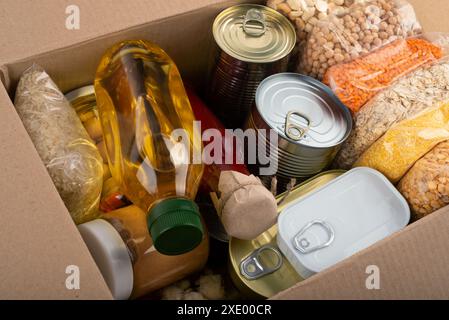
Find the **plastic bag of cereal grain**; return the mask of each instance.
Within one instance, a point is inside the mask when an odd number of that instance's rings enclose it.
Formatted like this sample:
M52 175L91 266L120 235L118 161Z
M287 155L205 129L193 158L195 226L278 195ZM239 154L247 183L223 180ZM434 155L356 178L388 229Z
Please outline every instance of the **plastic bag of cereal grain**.
M15 107L27 131L75 223L79 224L93 219L97 216L103 181L103 162L97 148L88 135L76 113L64 96L46 72L40 66L34 65L25 71L21 77L16 91L15 102Z
M412 5L404 0L372 0L355 3L341 13L331 14L325 19L316 21L310 33L305 47L298 64L298 72L306 74L321 80L329 68L338 64L348 62L357 58L398 39L404 39L421 33L422 29L417 19Z
M419 219L449 204L449 142L445 141L438 145L431 151L418 161L415 164L399 183L398 188L407 200L411 208L414 220Z
M425 155L438 144L449 139L449 103L446 102L438 107L433 108L424 112L409 120L405 120L394 126L386 132L384 136L378 140L366 151L362 155L355 163L353 167L369 167L377 170L383 174L393 183L397 183L418 160Z
M378 94L361 108L359 112L354 115L354 126L349 138L343 145L334 162L334 168L350 169L358 158L374 143L380 138L394 125L403 120L411 118L415 116L419 113L449 99L449 61L445 58L433 64L427 65L416 70L412 73L400 79L391 86Z

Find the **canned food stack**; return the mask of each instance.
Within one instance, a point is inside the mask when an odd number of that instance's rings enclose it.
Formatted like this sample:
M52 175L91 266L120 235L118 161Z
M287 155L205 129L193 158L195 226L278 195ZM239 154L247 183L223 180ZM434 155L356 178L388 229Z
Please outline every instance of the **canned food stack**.
M237 128L242 126L253 103L256 90L260 82L269 75L288 70L289 55L295 46L296 37L294 28L286 18L276 11L264 6L256 5L241 5L232 7L222 12L215 20L213 27L213 35L218 48L211 72L211 79L207 94L207 99L213 110L227 128Z
M352 119L349 111L328 88L318 81L306 76L292 73L281 73L267 78L260 85L256 93L255 104L247 123L248 128L260 130L258 138L265 140L266 150L275 150L275 154L270 154L270 158L277 161L277 169L278 189L283 191L291 179L303 180L322 171L331 164L342 143L346 140L352 130ZM268 137L269 130L275 130L277 141L271 141ZM261 178L268 188L271 181L267 176Z

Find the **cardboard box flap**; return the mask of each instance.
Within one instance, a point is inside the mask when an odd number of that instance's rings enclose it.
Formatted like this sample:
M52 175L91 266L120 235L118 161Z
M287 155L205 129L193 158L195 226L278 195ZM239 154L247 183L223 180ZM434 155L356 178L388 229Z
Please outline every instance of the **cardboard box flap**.
M407 228L359 253L331 268L277 295L272 299L332 299L449 299L449 274L448 270L449 260L448 250L449 244L449 206L411 225Z
M130 1L116 0L79 0L75 2L67 0L18 1L14 0L3 0L0 9L0 38L2 42L0 49L0 64L17 61L56 49L62 48L107 34L111 34L125 29L200 9L209 6L226 2L223 0L197 0L193 1L173 0L166 1L152 0L134 0ZM79 29L67 29L66 24L67 20L70 27L75 25L72 19L74 11L70 10L74 4L79 8ZM183 25L172 26L179 33L183 33ZM209 26L204 26L205 30L209 31ZM236 3L245 1L234 1Z
M449 2L446 0L406 0L414 6L418 19L426 32L449 32L449 24L447 20L447 13L449 6Z
M0 215L0 240L2 244L0 254L0 278L2 299L111 299L112 297L102 277L53 184L14 108L4 88L0 85L0 110L2 123L0 127L0 166L1 170ZM80 289L76 288L78 280Z
M0 160L2 171L0 185L6 190L0 197L1 204L0 219L5 222L0 228L0 239L9 244L8 248L2 249L0 263L2 298L70 299L74 298L91 299L108 299L112 296L70 217L30 139L14 108L12 101L16 84L22 72L34 62L44 67L62 90L66 91L92 82L97 65L102 53L115 42L129 38L140 38L153 39L174 53L188 74L196 73L198 78L202 77L207 64L208 50L204 49L205 43L209 44L210 34L202 31L205 25L210 26L215 15L226 6L240 1L204 1L196 4L206 3L211 5L201 10L195 10L172 16L166 11L168 17L159 21L151 21L147 18L145 23L122 31L110 34L107 28L101 29L105 34L92 33L92 38L79 42L73 38L66 39L60 34L57 38L63 42L43 48L41 44L34 42L40 50L21 51L19 55L12 54L11 59L2 57L4 65L0 67L0 78L10 94L0 85L0 111L2 122L0 130L0 149L4 155ZM80 290L70 290L66 288L66 281L70 274L65 274L68 266L77 266L80 271ZM123 6L117 4L114 9L123 12ZM99 9L92 7L90 11L100 13ZM39 38L47 38L52 36L39 34ZM186 35L191 38L190 42L185 41ZM176 27L183 26L181 33ZM26 291L21 289L31 287Z

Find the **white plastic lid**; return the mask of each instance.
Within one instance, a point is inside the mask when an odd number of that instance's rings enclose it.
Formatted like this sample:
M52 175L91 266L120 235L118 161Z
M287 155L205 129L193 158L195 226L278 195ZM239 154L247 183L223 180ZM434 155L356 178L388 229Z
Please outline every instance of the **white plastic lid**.
M398 231L408 224L410 217L410 211L406 201L390 182L381 174L373 169L365 168L356 168L341 176L320 189L283 210L279 216L278 225L279 230L277 238L278 246L296 270L304 279L318 272L322 271Z
M118 300L128 299L132 293L133 285L133 269L131 260L128 249L116 229L109 223L102 219L97 219L78 226L79 231L102 274L114 298Z

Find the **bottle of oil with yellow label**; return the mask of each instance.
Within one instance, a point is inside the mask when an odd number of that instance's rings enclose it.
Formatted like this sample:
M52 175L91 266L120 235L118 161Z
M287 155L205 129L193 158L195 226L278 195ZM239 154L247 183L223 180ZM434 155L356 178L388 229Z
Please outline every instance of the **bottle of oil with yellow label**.
M96 73L95 84L95 92L112 176L119 184L126 197L146 212L149 231L156 249L165 255L179 255L192 250L203 240L203 229L198 208L194 201L203 172L203 164L193 162L193 157L202 147L201 143L196 143L194 139L194 116L177 67L171 59L161 48L147 41L138 40L121 42L109 49L102 58Z

